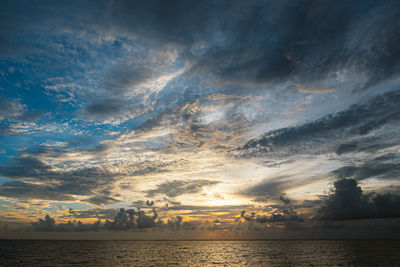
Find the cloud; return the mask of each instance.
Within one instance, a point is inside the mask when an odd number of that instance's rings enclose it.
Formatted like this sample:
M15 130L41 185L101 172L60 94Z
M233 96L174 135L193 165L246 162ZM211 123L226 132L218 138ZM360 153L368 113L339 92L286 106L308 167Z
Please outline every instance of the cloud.
M87 202L98 206L103 205L107 205L115 203L120 202L119 200L114 198L110 196L111 194L111 192L107 190L106 190L100 194L98 194L85 200Z
M192 194L200 192L203 188L208 186L215 185L219 183L218 181L202 180L173 180L157 185L157 189L147 190L147 197L153 197L157 195L165 195L169 197L176 197L185 194Z
M235 1L202 1L198 4L194 1L175 1L166 3L162 1L148 1L144 3L117 1L110 5L103 1L90 2L82 5L86 8L79 8L73 3L47 3L51 12L46 12L34 5L27 6L31 16L27 19L24 11L11 4L6 5L7 14L18 14L24 19L17 22L13 16L5 16L4 23L14 30L3 30L0 35L5 47L16 41L18 36L23 35L35 28L46 29L45 25L54 25L59 29L68 18L65 14L73 14L74 10L77 17L85 16L84 24L87 31L91 30L105 38L110 35L116 39L115 32L119 33L118 37L129 37L135 40L138 36L157 47L175 46L180 48L180 58L195 62L193 71L209 70L220 78L239 82L244 80L259 83L271 83L292 80L297 83L305 80L316 81L334 76L336 72L345 69L357 68L367 74L368 80L363 86L367 87L397 75L399 68L399 60L398 37L395 33L400 27L396 19L398 14L398 3L392 0L379 3L371 1L360 1L350 4L345 1L326 1L322 2L307 0L295 2L266 2L254 0L245 2ZM147 72L140 67L129 73L122 67L110 73L110 89L120 93L128 86L144 80L148 77ZM82 28L82 23L69 21L68 26L72 32ZM108 18L104 21L97 20L99 16Z
M26 105L21 104L19 99L11 99L1 96L0 97L0 105L2 108L0 112L0 135L8 135L26 133L28 132L27 126L22 123L33 122L39 119L43 114L42 112L37 110L35 111L27 111Z
M17 157L12 160L5 166L0 166L0 174L7 177L13 178L36 177L40 177L46 175L50 171L51 167L40 160L34 157Z
M129 65L118 65L118 67L111 69L110 73L106 76L105 85L106 90L118 95L125 93L130 89L138 89L135 87L149 79L153 76L153 71L143 66Z
M107 97L100 99L96 100L87 104L84 109L82 118L85 120L94 121L100 122L104 124L110 124L117 125L140 116L144 114L148 109L141 103L141 99L138 97L134 98L120 97Z
M72 208L70 208L68 214L60 216L60 218L77 219L82 218L86 219L88 218L109 219L113 219L116 213L116 209L114 208L97 208L82 210L76 210Z
M241 81L268 84L290 81L294 83L315 82L334 77L336 72L340 71L344 68L349 69L354 68L369 74L364 86L365 88L383 81L397 74L400 66L397 46L398 38L394 33L399 27L399 23L395 22L397 15L398 3L391 1L376 5L368 1L359 1L351 5L345 1L326 1L322 2L305 0L294 3L290 2L269 2L249 1L245 3L237 3L231 6L224 14L230 18L230 23L224 26L221 34L224 41L223 45L214 47L206 52L195 66L196 70L210 69L221 79L227 80L237 85ZM368 45L364 46L358 45L368 40ZM376 10L389 15L382 16ZM364 25L368 25L368 31Z
M56 224L55 219L48 215L46 215L44 219L40 219L39 218L37 222L32 222L33 231L38 232L57 232L90 231L98 231L100 228L100 221L85 224L80 221L73 221L75 222L68 221L68 223L62 223Z
M169 206L167 208L168 210L179 211L189 211L189 213L184 213L188 215L201 214L208 214L211 212L223 212L232 211L249 208L251 206L249 205L235 205L215 206L194 205L185 205L175 204L177 205Z
M283 195L287 192L292 190L296 191L296 189L309 186L315 183L321 182L324 178L319 177L312 174L305 174L304 170L300 169L304 166L308 166L304 162L303 164L295 165L289 168L290 169L283 170L275 174L268 175L266 178L258 181L254 184L248 185L244 185L239 189L237 193L244 196L253 198L252 201L260 203L267 203L273 201L282 200L281 197ZM309 166L304 169L307 171L312 167ZM276 166L272 166L272 168L276 168ZM292 172L293 169L296 172ZM271 168L270 166L267 167Z
M152 215L149 215L145 212L141 210L127 209L122 208L117 211L113 210L114 218L110 220L108 219L102 224L100 219L93 223L83 223L80 221L70 220L66 223L56 223L55 219L48 215L46 215L44 219L39 219L35 222L31 223L33 231L38 232L58 232L91 231L109 230L114 231L125 231L129 230L134 231L146 229L150 228L165 229L176 231L185 230L195 230L197 225L192 222L183 222L183 218L180 216L176 216L175 219L170 219L165 223L160 220L156 221L158 215L155 209L152 210Z
M72 200L74 195L87 196L93 195L99 190L104 193L112 186L112 182L118 177L119 173L113 173L101 167L86 167L68 170L62 169L57 169L32 156L19 156L0 167L0 175L15 180L7 183L0 186L0 195L13 198L30 199L67 200ZM101 199L94 196L93 200L89 198L89 202L98 201ZM111 197L108 201L112 201Z
M136 211L133 209L124 210L122 207L114 218L114 221L107 220L104 225L105 229L116 230L123 230L135 228L143 229L144 228L153 228L156 224L156 219L158 215L155 209L152 210L153 214L152 216L146 215L144 211L140 210Z
M398 75L400 65L397 33L400 27L397 19L399 7L397 1L386 1L378 3L371 1L357 1L351 4L346 1L318 1L306 0L295 2L266 2L254 0L245 2L237 1L175 1L166 3L162 1L148 1L144 3L116 1L108 5L106 1L90 2L80 5L73 3L47 3L46 13L38 6L31 4L27 5L30 16L26 16L27 11L23 10L12 4L6 4L3 24L10 26L0 32L0 39L4 47L9 47L27 33L38 28L45 32L59 28L82 34L82 27L87 35L91 32L96 32L98 38L124 39L130 38L139 43L145 41L151 46L160 49L171 46L179 49L179 59L194 62L192 72L209 72L221 79L230 81L269 84L291 80L295 83L318 81L334 77L337 72L346 69L352 70L356 69L366 74L367 80L363 86L368 87ZM110 72L107 87L118 94L150 77L146 67L126 65ZM85 21L73 21L66 14L73 14L77 17L85 16ZM98 17L107 17L107 20L98 21ZM16 21L15 17L24 18ZM65 28L65 21L69 22Z
M395 124L398 118L400 104L400 94L397 92L390 92L385 94L374 97L364 104L356 104L351 106L347 109L298 126L294 126L271 131L256 139L252 139L234 153L240 156L246 156L269 155L284 156L296 154L319 154L326 145L329 150L329 145L338 146L337 150L339 155L348 151L354 151L356 145L350 145L336 144L352 137L362 137L386 125ZM376 144L379 145L380 139L376 139ZM369 143L369 148L373 145Z
M0 195L4 197L13 198L22 200L39 199L49 200L68 201L74 200L75 198L67 192L64 191L63 188L56 185L44 185L42 184L40 185L32 183L16 181L13 181L4 183L0 186ZM89 189L84 189L85 192Z
M397 153L388 153L374 158L365 160L362 164L356 166L352 165L343 166L331 172L337 177L340 178L352 178L356 180L362 180L370 178L387 179L391 179L393 180L398 178L400 174L400 155Z
M246 211L242 211L240 215L240 218L247 222L255 222L263 224L267 223L288 222L292 221L299 222L303 222L304 218L301 216L297 214L292 205L290 199L283 197L285 196L280 196L280 200L284 203L284 208L273 213L269 216L265 215L256 215L256 213L251 213L251 215L246 215Z
M398 145L400 91L378 94L394 89L400 74L399 24L398 20L400 7L398 1L316 1L312 0L288 1L161 1L100 1L79 3L69 2L26 3L22 6L11 2L5 3L1 11L0 56L2 60L0 110L0 135L25 134L5 137L6 152L0 162L0 175L10 180L0 186L0 196L25 201L34 199L82 202L97 206L108 206L118 202L131 203L134 187L147 189L136 193L141 197L167 196L173 198L188 194L197 195L226 179L229 183L226 189L220 186L214 189L239 192L246 201L256 201L258 205L279 198L283 192L332 176L357 180L376 178L387 185L399 176L399 156L392 153ZM119 229L159 224L152 215L135 213L134 220L126 210L118 218L108 223L109 228ZM234 210L246 205L219 207L174 204L168 209L195 214ZM282 210L273 216L244 214L242 220L284 221L297 216L287 214ZM263 181L265 173L275 173L274 168L288 168L301 165L305 157L313 166L304 163L295 173L272 175ZM55 127L69 125L55 135L42 124L44 120ZM36 149L36 144L57 144L57 148ZM394 195L379 200L383 203L397 203ZM185 223L177 217L170 224L182 228ZM283 114L279 109L288 108L302 112ZM18 153L18 149L24 149L24 153L10 160L5 157ZM73 135L88 136L90 140L77 140ZM33 124L38 130L36 135L28 134ZM221 177L216 182L201 177ZM335 112L337 103L346 110ZM326 159L316 158L315 154L326 154ZM44 114L43 120L27 125ZM369 97L369 101L347 106ZM122 195L113 193L118 185ZM313 172L324 172L318 179ZM260 157L253 159L243 159L237 157Z
M6 118L11 119L15 118L22 115L25 108L19 101L14 99L15 100L8 99L4 97L0 96L0 106L2 107L0 113L0 120L2 120Z
M34 229L34 231L45 232L51 232L55 230L55 220L48 215L46 215L44 219L39 219L38 222L33 222L32 225Z
M96 101L89 104L85 109L85 110L89 115L99 117L108 118L119 113L124 107L124 103L121 101L117 99L101 99L103 100Z
M324 220L343 220L356 219L373 218L396 217L400 217L400 196L388 193L384 194L376 194L371 198L363 194L363 192L360 186L358 186L357 181L353 179L344 179L346 178L335 181L334 185L335 189L333 193L328 198L319 210L317 217Z
M299 84L296 84L296 91L303 93L323 93L335 90L339 88L339 86L335 86L324 88L309 89L303 88L303 86Z
M241 192L243 194L256 197L265 196L272 198L276 197L281 195L284 190L291 186L285 178L288 178L285 176L281 176L277 177L272 178L250 187Z
M212 31L219 19L218 15L223 14L223 10L228 6L227 2L223 1L216 3L213 1L204 1L200 2L192 1L174 1L166 3L158 0L144 3L134 2L120 2L112 7L110 11L113 19L112 23L123 32L137 34L149 40L155 40L160 43L164 42L171 44L189 45L197 41L208 37L208 33Z

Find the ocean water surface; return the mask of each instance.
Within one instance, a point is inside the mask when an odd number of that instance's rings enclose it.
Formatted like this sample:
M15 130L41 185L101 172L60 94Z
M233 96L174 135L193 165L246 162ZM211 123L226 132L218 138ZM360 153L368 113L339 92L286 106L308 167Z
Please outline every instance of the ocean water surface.
M400 241L377 241L361 240L355 241L333 240L282 240L226 241L73 241L51 240L0 240L0 266L7 266L146 266L211 266L215 265L226 266L400 266Z

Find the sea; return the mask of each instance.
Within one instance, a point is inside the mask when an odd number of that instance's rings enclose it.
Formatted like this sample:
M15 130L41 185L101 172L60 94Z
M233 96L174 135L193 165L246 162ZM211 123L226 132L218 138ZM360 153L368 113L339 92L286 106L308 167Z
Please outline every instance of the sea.
M0 240L0 266L400 266L400 241L370 240L258 240L194 241L78 241L48 240Z

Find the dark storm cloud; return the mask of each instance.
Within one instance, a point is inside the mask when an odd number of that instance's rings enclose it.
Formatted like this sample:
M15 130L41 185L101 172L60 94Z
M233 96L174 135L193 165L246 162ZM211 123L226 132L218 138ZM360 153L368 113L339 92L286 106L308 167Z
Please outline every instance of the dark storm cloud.
M218 184L218 181L202 180L172 180L174 181L169 181L165 183L157 185L157 189L147 190L147 197L153 197L157 195L165 195L169 197L174 197L179 196L185 194L191 194L200 192L204 187Z
M335 189L333 194L329 196L329 197L318 212L317 218L331 220L340 220L357 219L372 218L395 217L400 217L400 195L396 195L388 193L384 194L376 194L372 197L364 195L360 186L358 186L357 181L353 179L339 179L334 184Z
M152 0L144 2L138 1L120 1L90 1L79 3L75 2L59 2L49 1L43 2L39 5L28 1L6 1L3 6L0 23L4 26L0 32L0 46L9 50L22 53L23 49L15 49L18 39L31 31L46 30L53 30L66 26L70 29L81 30L82 26L86 29L107 35L117 32L122 36L139 36L144 39L152 41L159 46L169 44L190 45L199 40L210 39L209 34L213 32L217 22L222 18L224 10L229 6L230 1L170 1ZM127 82L142 80L146 75L140 70L134 75L139 79L131 79L130 73L124 73L117 70L116 75L123 78L110 82L110 90L123 91ZM19 42L20 46L24 47L23 43ZM114 71L110 75L114 77Z
M267 84L290 80L297 83L316 81L331 77L339 70L355 68L365 73L368 79L361 87L365 88L395 76L399 73L400 61L399 37L400 23L397 18L400 10L398 1L317 1L311 0L295 1L170 1L154 0L152 1L92 1L81 3L46 2L48 8L44 8L27 1L22 5L14 4L9 1L5 4L2 22L5 26L0 36L1 46L7 47L31 28L46 28L46 25L64 25L67 20L70 27L81 28L77 20L71 20L69 16L84 18L81 22L88 28L101 33L114 33L143 38L160 47L170 44L180 46L180 58L196 62L191 72L211 71L219 77L229 81L250 81ZM106 87L115 92L120 93L148 77L147 71L141 68L121 68L111 72ZM199 42L206 43L205 50L198 52L192 48ZM30 16L24 16L28 9ZM98 17L108 18L103 20Z
M262 137L251 140L238 150L238 154L242 156L253 156L266 154L277 155L290 155L298 153L319 153L324 146L342 142L346 138L356 137L361 138L365 135L386 125L396 123L399 118L400 110L400 96L399 92L391 92L379 96L373 97L368 103L352 105L347 109L298 126L283 128L266 133ZM357 144L338 144L336 150L339 155L347 152L364 149L365 150L377 148L381 148L387 142L379 143L384 140L376 138L375 143L367 145L364 143L358 148ZM397 140L396 136L392 136L393 140Z
M390 11L387 9L388 15L382 20L377 29L372 35L370 41L372 41L372 54L369 50L367 54L365 50L366 55L362 58L356 58L360 64L365 64L369 78L368 82L363 86L366 87L377 84L385 80L393 77L399 74L400 70L400 37L396 33L400 31L400 21L398 20L399 12L399 1L388 2L387 8L394 8L397 10ZM390 5L394 3L396 5Z
M356 180L362 180L370 178L389 179L397 179L400 175L400 155L397 153L392 153L366 160L360 165L355 166L353 165L348 165L337 169L331 172L339 178L352 178Z
M230 1L177 1L175 0L166 2L158 0L151 0L146 2L134 1L125 2L121 1L116 1L110 10L113 18L113 23L125 32L138 34L143 37L160 42L172 43L184 45L189 45L200 40L208 39L209 35L224 17L224 10L230 7Z
M304 75L311 76L311 70L317 71L316 76L324 75L338 64L337 60L333 61L333 55L344 46L344 37L353 15L356 11L354 7L345 2L339 3L331 1L320 2L312 1L299 1L295 3L252 1L231 6L229 14L237 17L225 26L229 43L228 45L214 49L199 63L204 65L210 62L218 64L221 68L219 72L220 76L229 80L245 79L257 82L278 82L283 81L294 75ZM322 62L317 62L314 58L317 53L325 48L326 59ZM310 61L320 66L313 66L306 68L307 64L303 61ZM226 63L227 67L221 67ZM341 54L337 57L342 58Z
M335 76L335 72L343 68L355 68L368 73L368 80L364 87L372 86L399 73L400 61L398 44L400 39L396 33L400 30L400 25L397 19L399 12L398 1L386 1L378 3L373 1L321 1L271 2L249 1L234 4L224 13L230 18L229 23L222 24L221 31L226 41L223 46L216 46L209 50L199 61L195 68L200 69L212 69L223 79L239 82L274 83L290 80L297 83L316 81ZM386 15L381 17L374 10L380 10ZM368 41L368 45L362 46L358 44ZM375 16L375 20L371 21L371 16ZM360 40L358 35L363 35Z
M61 27L66 26L77 29L80 22L87 23L87 27L94 26L93 24L99 16L104 16L105 1L95 1L82 3L74 2L64 3L56 1L43 1L39 3L32 1L20 0L16 1L4 1L0 12L0 23L2 26L0 29L0 47L5 48L1 50L0 55L3 59L17 56L26 55L33 52L36 47L29 44L25 38L28 34L32 39L36 39L31 35L32 31L38 34L50 31L59 31ZM73 16L78 16L82 20L75 20Z

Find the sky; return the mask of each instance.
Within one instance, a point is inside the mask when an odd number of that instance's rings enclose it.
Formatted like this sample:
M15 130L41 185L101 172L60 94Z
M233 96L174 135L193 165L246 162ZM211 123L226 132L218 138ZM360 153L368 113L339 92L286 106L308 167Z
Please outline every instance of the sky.
M0 236L26 233L40 237L75 232L121 238L123 233L142 238L190 237L195 238L298 238L341 237L370 238L400 237L400 28L400 1L222 1L121 1L2 1L0 19Z

